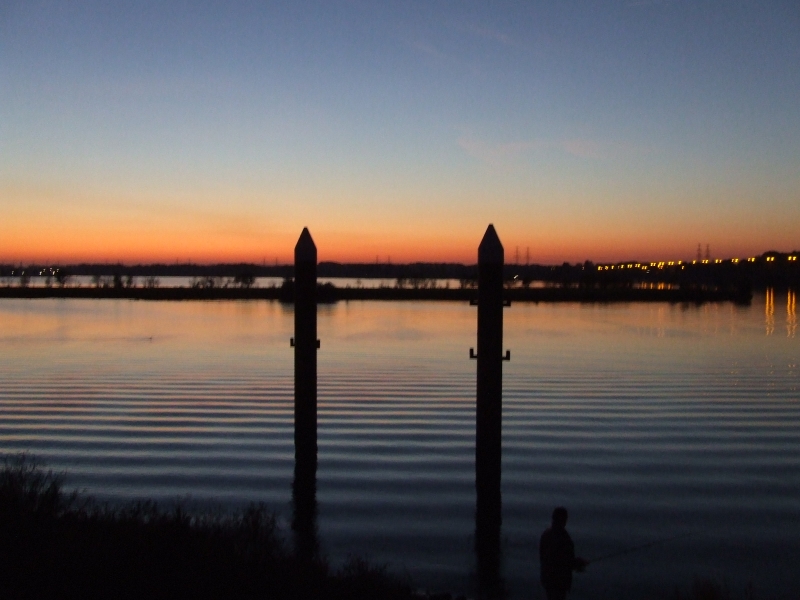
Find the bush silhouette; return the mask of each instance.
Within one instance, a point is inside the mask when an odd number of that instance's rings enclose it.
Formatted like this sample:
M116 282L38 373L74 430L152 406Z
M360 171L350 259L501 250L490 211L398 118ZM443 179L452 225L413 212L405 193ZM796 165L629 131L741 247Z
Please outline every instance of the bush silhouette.
M262 504L253 504L240 512L195 511L182 502L165 509L153 502L136 502L116 507L63 491L63 476L44 470L38 462L23 454L5 458L0 471L0 576L3 598L233 598L290 598L413 599L410 585L362 561L351 562L339 571L333 571L324 560L301 558L290 550L277 527L275 516Z

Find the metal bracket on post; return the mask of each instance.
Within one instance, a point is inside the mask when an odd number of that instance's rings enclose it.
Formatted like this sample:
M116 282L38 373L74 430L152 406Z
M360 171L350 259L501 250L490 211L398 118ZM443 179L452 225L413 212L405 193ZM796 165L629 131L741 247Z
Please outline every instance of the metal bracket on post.
M319 338L317 341L316 339L316 346L318 350L321 346L321 344Z
M503 302L503 306L506 307L510 307L511 305L511 300L509 299L504 299Z
M295 345L295 341L293 337L291 338L290 339L290 347L294 347Z
M474 348L470 348L470 352L469 355L470 359L477 359L478 355L474 352Z
M502 360L505 361L510 361L510 350L507 350L504 356L502 356Z

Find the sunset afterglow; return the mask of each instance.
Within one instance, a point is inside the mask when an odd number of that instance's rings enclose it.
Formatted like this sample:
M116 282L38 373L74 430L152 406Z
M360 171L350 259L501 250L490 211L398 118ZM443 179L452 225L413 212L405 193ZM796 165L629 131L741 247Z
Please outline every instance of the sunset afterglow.
M322 261L362 262L471 261L488 222L495 225L509 257L536 263L693 260L698 243L710 246L712 259L756 256L768 250L800 250L800 15L794 3L650 2L494 4L435 2L210 3L11 2L0 13L0 263L138 262L290 262L295 241L304 225L312 231Z

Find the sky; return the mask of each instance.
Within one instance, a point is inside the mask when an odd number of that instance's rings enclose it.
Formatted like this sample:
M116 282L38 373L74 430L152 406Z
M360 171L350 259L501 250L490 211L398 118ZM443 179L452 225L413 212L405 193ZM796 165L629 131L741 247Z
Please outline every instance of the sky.
M506 259L552 264L585 261L693 259L699 243L718 258L800 249L800 2L788 1L687 0L523 1L367 0L194 2L0 0L0 262L289 262L302 227L310 227L320 259L347 262L474 261L486 225L493 223L505 248Z

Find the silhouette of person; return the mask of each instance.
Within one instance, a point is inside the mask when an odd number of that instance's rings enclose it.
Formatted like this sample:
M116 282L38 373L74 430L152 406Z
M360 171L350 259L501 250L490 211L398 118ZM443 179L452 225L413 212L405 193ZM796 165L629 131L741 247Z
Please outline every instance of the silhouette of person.
M541 536L539 549L541 572L541 583L545 590L547 600L565 600L567 593L571 588L573 570L581 572L588 564L588 560L575 556L574 543L565 528L568 517L568 513L565 507L558 507L553 510L551 527L545 530Z

